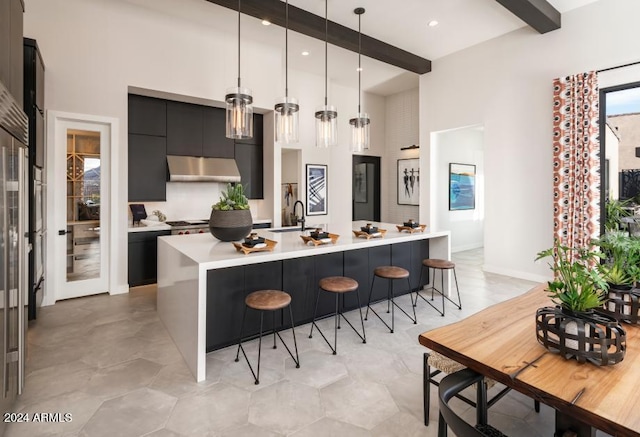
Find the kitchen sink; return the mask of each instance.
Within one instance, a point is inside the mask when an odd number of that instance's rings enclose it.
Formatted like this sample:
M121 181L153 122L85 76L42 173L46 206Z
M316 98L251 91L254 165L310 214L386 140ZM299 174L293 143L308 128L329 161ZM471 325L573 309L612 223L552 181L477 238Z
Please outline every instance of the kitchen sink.
M300 227L296 227L290 228L289 226L288 228L276 229L268 231L271 232L276 233L295 232L301 232L301 228Z

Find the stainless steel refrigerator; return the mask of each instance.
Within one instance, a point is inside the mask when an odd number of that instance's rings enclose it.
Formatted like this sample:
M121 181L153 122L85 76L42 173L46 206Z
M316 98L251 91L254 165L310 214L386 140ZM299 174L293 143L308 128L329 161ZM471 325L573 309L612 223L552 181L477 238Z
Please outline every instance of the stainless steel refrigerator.
M28 126L27 117L5 86L0 81L0 344L2 348L0 353L1 377L0 413L11 412L17 396L23 392L25 362L28 284L28 251L27 218L28 212L27 179L27 134ZM0 436L4 433L4 422L0 420Z

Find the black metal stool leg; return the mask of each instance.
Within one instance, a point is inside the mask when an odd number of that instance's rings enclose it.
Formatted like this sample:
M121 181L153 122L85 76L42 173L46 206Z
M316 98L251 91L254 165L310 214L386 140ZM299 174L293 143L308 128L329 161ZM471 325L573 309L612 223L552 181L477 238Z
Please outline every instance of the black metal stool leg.
M293 316L292 312L291 305L289 305L289 309L291 325L292 334L294 342L294 346L296 355L296 359L294 360L296 364L296 368L300 368L300 362L298 353L297 344L295 333ZM285 343L285 347L288 349Z
M257 372L255 376L255 384L258 385L259 383L260 366L261 356L261 348L263 329L263 325L264 313L265 312L261 311L260 330L258 357Z
M339 298L338 294L336 294L335 305L334 327L334 338L333 355L337 355L337 331L339 323Z
M273 311L272 314L272 319L273 337L273 349L275 349L277 348L276 341L276 311Z
M391 333L394 333L395 305L394 298L393 285L393 281L389 279L388 282L388 296L390 296L391 308L391 319L392 317L391 324ZM389 297L387 301L389 307ZM389 308L388 310L387 312L389 312Z
M371 283L369 295L368 300L366 313L364 319L364 320L368 320L368 315L370 307L371 299L372 295L373 287L376 277L377 276L373 275Z
M412 303L411 308L412 306L413 314L413 320L414 324L417 324L417 318L415 309L415 305L413 305L413 298L410 281L409 277L407 277L407 279L409 290L410 299ZM417 301L417 290L416 292L416 303Z
M317 314L318 302L319 304L320 289L318 289L317 292L317 297L316 302L313 319L312 320L311 328L309 336L309 338L312 338L313 330L315 323L315 319Z
M429 353L425 352L423 355L423 405L424 425L428 427L429 421L430 395L430 367L428 363Z
M455 268L453 268L454 277L455 281L458 298L458 307L461 311L461 298L458 285L457 277Z
M431 274L432 280L432 285L431 289L432 293L431 299L433 302L434 298L435 282L435 268L432 268L432 276Z
M444 269L440 269L441 273L441 291L440 291L442 298L442 314L444 317L445 309L445 302L444 283Z
M357 299L359 312L361 321L361 324L363 332L363 343L367 344L366 343L366 335L362 313L361 305L359 295L359 288L356 292Z
M243 316L241 324L240 336L238 346L235 362L239 362L239 354L241 349L243 334L244 324L246 316L247 311L247 307L245 306L243 314Z

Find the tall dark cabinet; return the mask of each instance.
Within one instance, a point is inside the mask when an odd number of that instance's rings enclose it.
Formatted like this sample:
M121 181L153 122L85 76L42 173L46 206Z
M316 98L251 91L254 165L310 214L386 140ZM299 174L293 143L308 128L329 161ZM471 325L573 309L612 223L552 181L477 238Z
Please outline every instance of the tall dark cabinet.
M44 198L43 179L45 163L44 116L44 80L45 66L36 40L28 38L23 38L23 49L24 109L29 121L29 157L28 166L29 188L29 201L28 236L32 249L29 253L29 265L28 269L29 283L29 293L28 318L33 320L36 316L36 309L42 303L42 291L44 264Z

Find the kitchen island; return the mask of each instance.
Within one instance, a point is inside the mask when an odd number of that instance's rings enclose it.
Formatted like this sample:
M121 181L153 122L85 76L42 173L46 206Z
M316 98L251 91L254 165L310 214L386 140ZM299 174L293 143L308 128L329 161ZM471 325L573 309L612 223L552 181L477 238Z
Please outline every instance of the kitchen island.
M277 242L273 251L258 252L246 255L236 250L232 243L219 241L209 234L181 235L158 238L158 288L157 299L158 313L197 381L203 381L206 376L206 353L237 342L244 305L244 297L251 292L260 289L282 289L292 296L292 308L296 325L311 322L316 301L317 281L324 276L348 276L358 280L361 303L366 306L373 268L382 265L399 265L411 271L411 290L420 288L429 281L425 275L419 283L422 259L429 257L450 259L450 231L399 232L393 223L372 223L387 231L383 238L357 238L352 231L360 229L366 222L322 225L323 230L340 236L335 244L305 245L299 230L261 230L258 235ZM372 300L386 299L387 287L385 281L376 281ZM321 299L318 311L319 315L331 313L334 304L333 299ZM258 333L258 320L250 321L248 317L245 333ZM355 296L345 296L345 309L357 308ZM397 294L407 293L406 283L394 280ZM287 327L289 322L287 317L277 319L281 327Z

